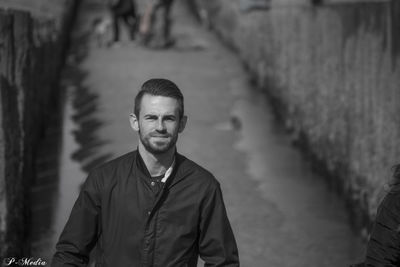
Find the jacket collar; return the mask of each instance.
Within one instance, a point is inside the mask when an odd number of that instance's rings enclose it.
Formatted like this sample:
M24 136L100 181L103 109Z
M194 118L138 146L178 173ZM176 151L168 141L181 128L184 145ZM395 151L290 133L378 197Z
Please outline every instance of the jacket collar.
M187 171L183 163L187 160L187 158L177 152L175 152L175 166L174 166L170 175L165 184L166 186L164 187L168 187L172 186L177 183L181 180L186 177ZM136 170L143 176L148 178L151 177L151 176L138 150L135 150L133 154L134 154L133 165Z

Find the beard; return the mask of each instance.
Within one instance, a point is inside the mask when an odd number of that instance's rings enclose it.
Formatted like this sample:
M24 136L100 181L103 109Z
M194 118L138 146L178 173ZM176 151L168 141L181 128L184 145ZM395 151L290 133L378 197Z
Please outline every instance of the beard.
M178 138L178 134L159 133L155 132L150 133L146 135L142 134L141 130L140 132L139 130L139 136L140 140L144 147L147 151L153 154L162 154L168 151L175 146ZM159 139L161 140L153 140L158 137L163 137Z

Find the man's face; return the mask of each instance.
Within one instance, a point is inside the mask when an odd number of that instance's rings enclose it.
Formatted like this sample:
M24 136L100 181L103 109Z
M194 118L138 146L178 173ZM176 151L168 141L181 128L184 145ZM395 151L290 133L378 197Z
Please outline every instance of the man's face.
M140 142L149 153L156 154L161 154L166 152L175 147L176 142L178 137L178 133L182 132L185 126L187 118L184 115L182 119L179 118L179 103L176 99L168 97L145 94L142 99L140 108L139 117L135 116L135 114L131 114L131 119L130 119L132 128L139 133Z

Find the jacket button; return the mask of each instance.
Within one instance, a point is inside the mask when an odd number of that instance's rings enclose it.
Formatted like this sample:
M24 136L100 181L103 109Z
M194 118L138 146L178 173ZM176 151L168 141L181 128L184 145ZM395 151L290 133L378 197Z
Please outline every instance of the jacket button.
M151 183L151 186L155 186L155 182L153 180Z
M147 211L147 215L150 215L151 213L151 211Z

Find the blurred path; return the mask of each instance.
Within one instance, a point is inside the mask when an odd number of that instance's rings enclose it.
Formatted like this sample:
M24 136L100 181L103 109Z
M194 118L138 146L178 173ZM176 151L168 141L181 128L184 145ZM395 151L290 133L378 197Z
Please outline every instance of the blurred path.
M53 202L52 223L35 241L33 255L47 257L53 253L54 242L63 226L85 176L84 172L100 162L135 149L137 145L135 133L130 129L128 119L133 107L133 98L142 83L150 77L166 77L177 83L184 93L189 120L185 132L181 135L178 146L180 152L212 171L221 183L230 219L238 242L242 267L329 267L346 266L359 260L363 246L350 230L342 201L327 189L322 178L311 173L309 165L291 145L284 132L274 121L268 104L261 93L252 89L237 57L220 44L214 36L196 23L187 12L181 1L176 2L173 9L174 17L173 35L177 38L177 46L168 50L150 50L133 43L123 42L120 47L100 48L88 34L92 20L105 12L99 0L87 0L82 2L80 12L73 36L73 48L66 67L62 83L66 91L66 106L64 114L63 144L61 149L58 192L58 200Z

